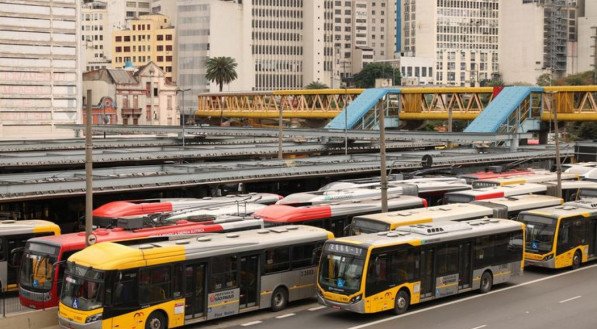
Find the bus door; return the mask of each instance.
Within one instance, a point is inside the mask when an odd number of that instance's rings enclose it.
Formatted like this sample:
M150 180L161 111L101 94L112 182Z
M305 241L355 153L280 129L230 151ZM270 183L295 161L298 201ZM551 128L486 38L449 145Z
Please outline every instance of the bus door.
M206 263L195 263L193 264L186 264L184 267L184 286L185 308L185 319L192 319L205 317L205 299L206 301L205 292L205 279Z
M434 294L435 287L435 283L434 278L435 278L434 271L434 249L423 249L421 252L421 286L420 293L421 299L432 297Z
M259 255L247 255L240 258L240 297L240 304L239 306L241 310L247 308L258 306L258 294L260 291L258 285L258 278L260 277L259 268Z
M459 274L458 289L461 290L471 288L471 280L472 276L471 263L471 255L472 257L471 248L471 242L464 242L459 245Z
M460 273L459 266L459 257L460 249L458 244L447 244L438 246L435 251L435 261L436 267L435 272L435 297L437 298L456 294L458 292L459 274Z

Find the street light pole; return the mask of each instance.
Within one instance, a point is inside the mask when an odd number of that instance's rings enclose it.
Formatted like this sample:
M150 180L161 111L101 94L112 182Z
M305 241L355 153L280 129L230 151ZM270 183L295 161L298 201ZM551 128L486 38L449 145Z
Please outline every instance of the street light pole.
M379 117L378 115L380 134L380 165L381 169L380 173L381 189L381 212L383 213L388 212L388 200L387 195L388 185L388 181L386 169L386 155L385 132L385 111L389 103L389 97L384 97L385 104L378 104Z
M184 96L186 91L190 91L191 90L190 88L186 89L182 89L178 88L176 91L176 93L182 92L182 106L179 106L182 118L182 142L183 150L185 147L185 115L184 104L185 106Z

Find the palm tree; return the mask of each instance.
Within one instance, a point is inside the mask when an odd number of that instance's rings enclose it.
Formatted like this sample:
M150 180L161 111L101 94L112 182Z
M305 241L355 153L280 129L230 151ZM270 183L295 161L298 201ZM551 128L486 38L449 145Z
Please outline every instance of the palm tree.
M228 84L237 78L237 74L236 70L237 64L234 58L228 57L214 57L208 59L206 63L207 70L206 77L210 82L216 82L219 86L219 91L222 92L224 83Z

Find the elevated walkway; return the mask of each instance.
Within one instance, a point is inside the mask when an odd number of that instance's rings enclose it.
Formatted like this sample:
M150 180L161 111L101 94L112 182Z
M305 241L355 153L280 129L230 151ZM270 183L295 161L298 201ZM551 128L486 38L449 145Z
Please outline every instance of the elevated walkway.
M324 127L327 129L353 129L361 123L369 111L375 107L387 94L399 94L401 89L395 88L372 88L370 89L366 89L357 97Z
M543 93L543 87L517 86L513 87L507 87L502 90L485 109L485 110L478 115L475 120L468 125L464 132L472 132L483 133L497 132L503 124L508 122L508 120L523 103L533 93Z

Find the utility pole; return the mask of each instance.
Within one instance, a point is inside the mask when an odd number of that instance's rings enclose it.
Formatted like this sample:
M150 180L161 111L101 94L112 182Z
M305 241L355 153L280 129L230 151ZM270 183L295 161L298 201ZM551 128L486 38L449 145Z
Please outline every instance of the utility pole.
M279 111L279 130L278 149L278 159L281 160L283 159L283 108L280 104Z
M591 36L593 45L592 44L593 50L593 61L594 61L592 65L593 67L593 83L597 85L597 26L594 26L590 28L595 30L595 35Z
M86 124L85 143L85 161L86 181L85 226L86 246L91 245L90 238L92 231L92 218L93 202L92 171L92 131L91 127L92 115L92 90L88 89L87 92Z
M153 97L153 79L154 71L152 67L149 71L150 75L150 114L149 112L150 118L150 125L153 125L153 116L154 118L153 109L153 104L154 106Z
M380 173L381 189L381 212L383 213L388 212L388 198L387 194L388 186L388 181L386 169L386 154L385 131L385 111L389 105L389 97L387 96L383 99L385 104L378 104L378 109L379 115L378 115L380 134L380 165L381 169Z

